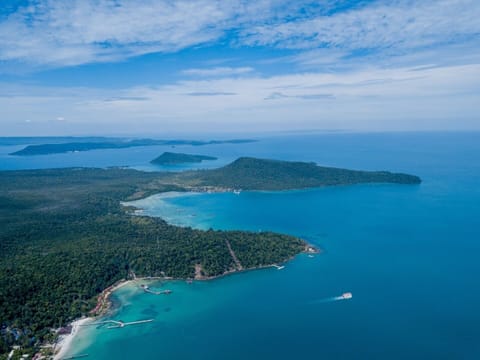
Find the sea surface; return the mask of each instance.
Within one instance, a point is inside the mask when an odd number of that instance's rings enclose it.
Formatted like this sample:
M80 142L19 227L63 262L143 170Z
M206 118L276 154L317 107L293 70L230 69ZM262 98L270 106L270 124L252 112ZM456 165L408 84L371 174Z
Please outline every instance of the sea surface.
M332 187L308 190L280 192L253 192L210 194L157 195L137 202L145 215L160 216L174 224L209 229L273 230L298 236L323 249L323 253L310 257L302 253L280 270L272 268L235 274L211 281L188 283L181 281L149 283L152 288L174 290L170 296L143 293L138 284L124 286L113 295L116 310L110 318L125 321L155 319L150 323L115 329L85 327L80 330L68 355L90 354L87 359L457 359L480 359L480 353L480 133L386 133L382 134L321 134L269 137L254 143L188 147L178 147L177 151L218 156L219 160L202 166L220 166L243 155L290 160L314 161L323 165L358 169L406 172L421 176L422 185L399 185L377 184ZM9 146L0 148L0 164L3 169L34 168L69 166L127 166L147 170L156 170L147 162L165 150L157 147L110 150L17 159L6 155ZM345 301L335 298L345 292L352 292L353 298Z

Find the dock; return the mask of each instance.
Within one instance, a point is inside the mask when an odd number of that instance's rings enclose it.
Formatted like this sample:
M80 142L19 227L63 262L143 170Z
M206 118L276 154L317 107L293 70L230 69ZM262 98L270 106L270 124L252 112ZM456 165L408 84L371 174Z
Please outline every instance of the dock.
M147 285L141 285L141 287L144 291L144 292L156 295L169 294L173 293L172 292L172 291L167 289L159 291L155 291L150 289Z
M152 322L155 319L147 319L145 320L141 320L130 322L124 322L120 320L107 320L99 322L92 323L87 325L97 325L110 324L114 324L110 326L105 327L108 329L118 328L122 328L131 325L135 325Z
M67 357L62 358L62 360L71 360L81 358L87 357L90 355L88 354L82 354L78 355L75 355Z
M155 291L148 289L144 289L145 292L150 293L156 295L169 294L173 293L171 292L173 291L166 289L167 290Z

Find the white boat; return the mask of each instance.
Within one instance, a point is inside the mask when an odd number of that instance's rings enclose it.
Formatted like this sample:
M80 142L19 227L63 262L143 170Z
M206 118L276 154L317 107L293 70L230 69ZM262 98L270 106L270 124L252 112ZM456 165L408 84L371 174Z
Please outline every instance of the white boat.
M347 293L343 293L340 297L343 299L351 299L353 296L351 292L345 292Z

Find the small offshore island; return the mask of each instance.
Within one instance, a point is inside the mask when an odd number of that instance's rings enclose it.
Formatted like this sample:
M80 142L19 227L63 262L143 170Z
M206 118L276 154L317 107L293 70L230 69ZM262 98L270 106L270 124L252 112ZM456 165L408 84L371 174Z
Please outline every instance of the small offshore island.
M117 285L135 277L154 277L184 279L210 279L234 272L279 264L287 261L299 253L318 251L301 239L267 231L263 232L198 230L170 225L159 218L131 215L134 209L121 203L143 198L160 192L177 191L289 190L326 186L371 183L419 184L421 179L413 175L385 172L350 170L317 166L315 163L291 162L250 158L241 158L226 166L218 169L176 173L160 172L146 172L117 168L79 168L9 171L0 171L0 247L2 255L0 262L0 316L2 328L0 335L0 357L4 359L14 346L20 346L23 354L34 354L41 350L47 356L52 356L53 348L44 345L53 344L58 335L53 329L58 329L83 316L102 315L109 307L109 295Z
M150 161L150 163L160 165L172 165L188 163L200 163L206 160L217 160L217 158L215 157L203 155L196 155L180 153L166 152L154 159Z

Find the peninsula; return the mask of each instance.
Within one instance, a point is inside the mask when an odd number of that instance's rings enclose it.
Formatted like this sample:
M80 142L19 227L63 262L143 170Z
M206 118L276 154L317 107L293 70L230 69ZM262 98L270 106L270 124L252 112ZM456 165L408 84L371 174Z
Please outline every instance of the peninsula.
M419 184L421 179L413 175L349 170L321 167L312 163L290 162L249 158L241 158L220 169L182 172L145 172L120 168L79 168L9 171L0 171L0 299L0 315L2 330L0 334L0 354L7 354L13 345L21 345L24 353L33 354L44 341L51 341L55 336L51 329L63 326L95 309L103 290L124 279L132 278L133 274L140 277L211 278L241 270L269 266L287 261L300 252L314 250L300 238L271 232L225 231L204 231L170 225L161 219L144 216L132 216L131 209L122 205L123 201L139 199L159 192L215 189L222 192L230 189L277 190L373 182L387 182L403 184Z
M215 157L203 155L196 155L180 153L166 152L162 154L149 162L153 164L164 165L173 165L187 163L199 163L205 160L217 160L217 158Z
M44 144L37 144L29 145L22 149L11 153L10 155L25 156L55 154L73 152L79 152L103 149L119 149L142 146L146 146L165 145L169 146L186 145L197 146L223 144L236 144L253 142L257 140L247 139L219 140L202 141L198 140L168 140L146 139L117 139L101 138L97 141L79 142L67 142Z
M418 184L422 182L418 176L400 173L394 173L386 171L362 171L320 166L312 162L297 162L243 157L221 168L208 170L183 172L172 176L172 182L182 184L182 186L188 185L193 189L199 189L213 187L249 190L264 190L275 191L299 189L339 185L350 185L364 183L385 183L408 184Z

